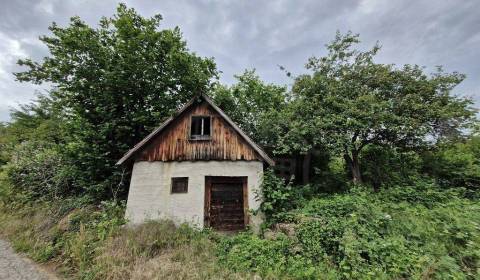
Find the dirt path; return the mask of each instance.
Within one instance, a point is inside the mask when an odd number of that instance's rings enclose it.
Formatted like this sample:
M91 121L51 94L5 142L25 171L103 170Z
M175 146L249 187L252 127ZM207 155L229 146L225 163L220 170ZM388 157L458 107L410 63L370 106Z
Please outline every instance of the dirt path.
M0 239L0 280L49 280L58 279L51 275L42 269L37 265L30 260L14 252L12 248L9 243L5 241Z

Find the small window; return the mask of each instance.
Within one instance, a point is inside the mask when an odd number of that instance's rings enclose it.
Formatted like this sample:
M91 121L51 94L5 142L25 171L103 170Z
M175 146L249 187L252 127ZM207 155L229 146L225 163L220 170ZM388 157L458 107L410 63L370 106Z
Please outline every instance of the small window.
M210 139L211 131L211 120L210 116L192 116L191 121L191 125L190 138L193 140L206 140Z
M188 191L188 177L174 177L173 176L172 181L171 193L187 193Z

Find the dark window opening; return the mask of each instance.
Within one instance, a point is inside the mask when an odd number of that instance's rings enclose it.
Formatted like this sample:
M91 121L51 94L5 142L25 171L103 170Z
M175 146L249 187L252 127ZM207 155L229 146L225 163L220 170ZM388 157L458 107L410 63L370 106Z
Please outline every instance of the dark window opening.
M187 193L188 191L188 177L172 177L172 180L171 193Z
M193 116L191 119L191 129L190 133L191 139L196 140L201 140L210 139L211 131L211 120L210 116Z

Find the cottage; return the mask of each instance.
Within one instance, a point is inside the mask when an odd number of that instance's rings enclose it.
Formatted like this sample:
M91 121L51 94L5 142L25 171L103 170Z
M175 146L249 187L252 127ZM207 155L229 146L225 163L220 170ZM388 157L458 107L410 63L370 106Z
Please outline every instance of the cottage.
M177 223L185 222L198 227L211 227L218 230L240 230L249 225L255 228L261 223L261 215L253 215L250 210L258 209L260 202L256 194L261 182L264 166L273 165L274 161L239 128L221 109L216 106L208 96L202 94L193 98L179 111L124 155L116 164L122 164L128 161L134 162L127 203L126 216L132 224L137 224L149 219L170 219Z

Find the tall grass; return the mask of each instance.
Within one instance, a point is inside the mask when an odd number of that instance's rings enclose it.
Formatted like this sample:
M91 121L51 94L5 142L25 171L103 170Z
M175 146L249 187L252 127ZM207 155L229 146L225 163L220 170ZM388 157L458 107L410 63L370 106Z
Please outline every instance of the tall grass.
M258 278L267 279L480 279L480 200L463 189L443 190L428 182L419 182L414 186L393 188L374 193L359 189L342 194L321 196L305 201L296 209L291 210L283 216L288 217L290 232L273 231L265 238L247 232L233 236L225 236L206 230L199 231L184 225L177 227L170 221L151 221L136 227L127 227L123 218L124 208L122 203L106 202L99 205L92 205L81 199L43 202L22 202L22 193L13 194L8 186L1 185L0 196L0 234L11 241L16 250L24 252L37 261L52 264L59 274L69 279L250 279Z
M234 272L218 264L216 244L223 237L208 231L199 231L184 225L177 227L170 221L151 221L136 227L127 227L122 217L124 208L116 203L104 203L100 205L85 205L78 207L72 207L76 202L41 202L16 204L6 203L13 198L4 196L0 201L0 236L10 240L17 251L24 252L38 262L51 264L59 275L69 279L172 279L253 279L249 272ZM7 186L2 185L4 191Z

